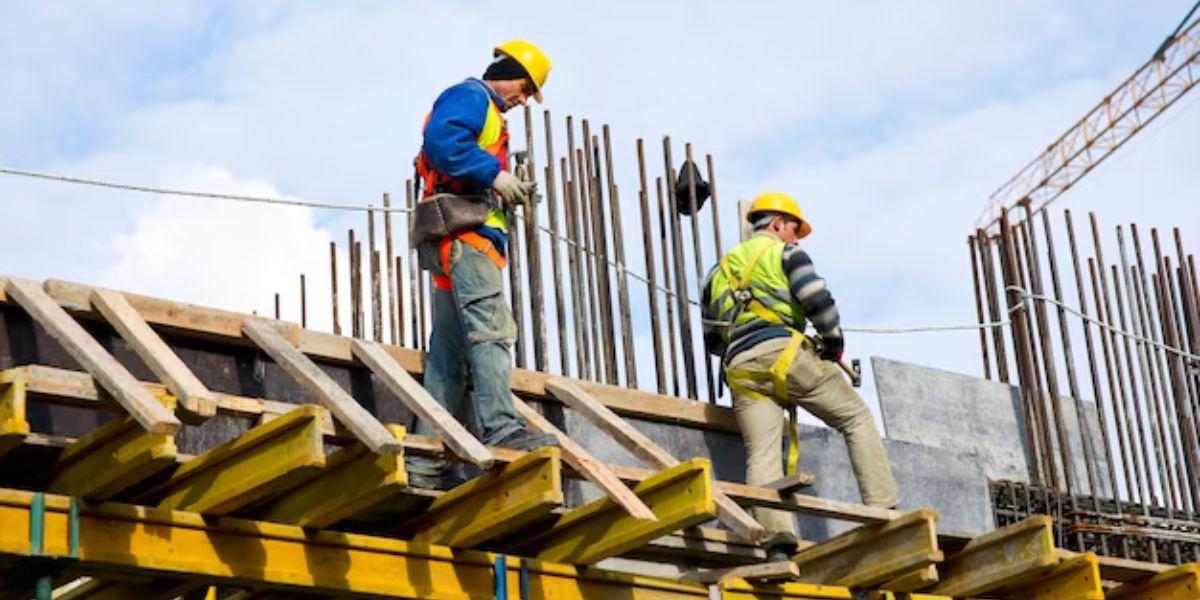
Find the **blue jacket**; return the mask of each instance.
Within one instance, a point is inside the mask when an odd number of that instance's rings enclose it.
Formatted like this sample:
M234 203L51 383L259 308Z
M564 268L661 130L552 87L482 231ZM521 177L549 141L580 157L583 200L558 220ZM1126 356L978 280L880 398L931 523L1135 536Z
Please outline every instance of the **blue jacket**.
M478 78L469 78L443 91L435 102L424 130L423 153L431 165L440 173L486 189L490 187L500 169L499 161L477 145L476 141L483 128L487 114L488 96L502 111L505 107L504 100Z
M503 111L506 106L505 101L479 78L469 78L443 91L435 101L425 125L422 151L429 164L440 173L479 187L484 190L490 187L500 169L499 160L478 146L477 140L484 127L488 109L488 96ZM491 227L481 226L475 230L490 240L502 255L506 255L507 236L503 231Z

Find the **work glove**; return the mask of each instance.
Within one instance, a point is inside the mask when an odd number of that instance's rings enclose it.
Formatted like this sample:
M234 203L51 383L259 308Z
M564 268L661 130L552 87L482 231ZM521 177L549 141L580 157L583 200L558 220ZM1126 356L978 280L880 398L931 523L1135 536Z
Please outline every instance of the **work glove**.
M525 196L536 190L536 182L523 182L510 172L501 169L492 183L492 187L500 196L505 206L510 206L522 202Z
M821 337L822 345L819 355L821 359L833 362L838 362L842 359L844 351L844 339L840 336L825 336Z

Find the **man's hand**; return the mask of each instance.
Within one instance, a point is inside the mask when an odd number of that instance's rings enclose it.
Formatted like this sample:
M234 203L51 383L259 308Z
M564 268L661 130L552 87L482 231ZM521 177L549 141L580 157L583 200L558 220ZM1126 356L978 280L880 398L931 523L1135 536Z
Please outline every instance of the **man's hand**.
M523 182L511 173L502 169L497 175L492 184L492 188L498 193L503 201L505 206L510 206L521 202L525 196L536 190L536 182Z
M842 359L844 351L844 339L839 336L826 336L822 338L822 347L819 355L821 359L834 362L838 362Z

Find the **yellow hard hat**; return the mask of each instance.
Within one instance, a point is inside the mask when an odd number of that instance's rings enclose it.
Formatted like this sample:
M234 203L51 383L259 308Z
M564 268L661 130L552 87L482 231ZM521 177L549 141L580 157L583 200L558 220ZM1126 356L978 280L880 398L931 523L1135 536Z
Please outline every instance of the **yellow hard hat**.
M797 202L790 195L780 192L765 192L755 198L747 215L748 221L753 221L757 214L765 212L777 213L794 217L800 221L799 237L803 238L809 235L812 229L810 224L804 217Z
M534 97L540 104L542 101L541 90L545 83L552 65L548 57L535 45L525 40L512 40L497 46L494 50L494 55L504 54L516 60L525 70L529 76L534 86Z

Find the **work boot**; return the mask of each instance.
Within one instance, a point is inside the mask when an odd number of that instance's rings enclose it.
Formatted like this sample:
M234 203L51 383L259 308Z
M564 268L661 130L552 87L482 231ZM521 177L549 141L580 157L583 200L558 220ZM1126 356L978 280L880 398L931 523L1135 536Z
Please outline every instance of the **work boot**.
M777 562L788 561L797 552L798 546L797 538L789 532L776 532L763 544L767 555L767 562Z
M501 447L528 452L539 448L552 446L557 447L559 444L555 435L548 433L536 433L532 432L527 429L522 428L515 431L494 444Z

